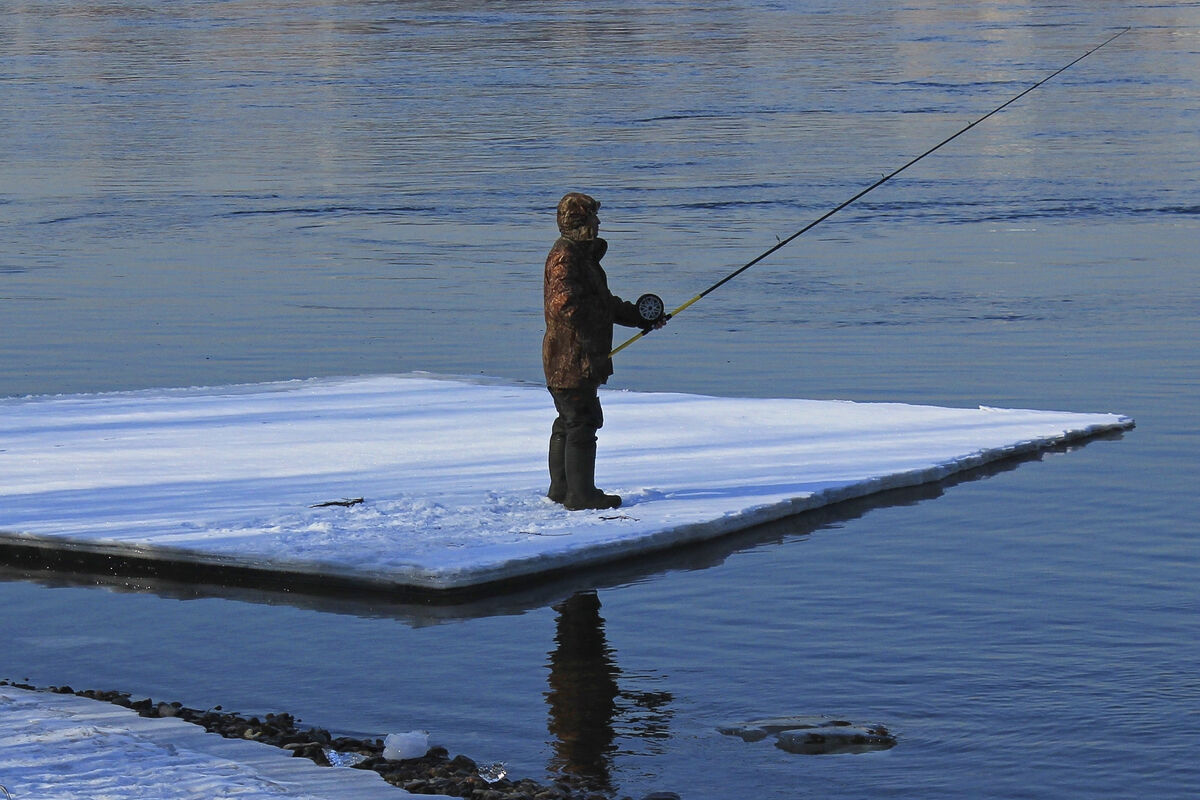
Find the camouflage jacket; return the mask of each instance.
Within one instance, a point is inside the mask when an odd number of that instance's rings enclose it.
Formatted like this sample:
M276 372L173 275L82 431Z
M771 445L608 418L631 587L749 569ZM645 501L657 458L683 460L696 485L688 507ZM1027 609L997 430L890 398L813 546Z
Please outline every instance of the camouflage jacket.
M608 287L606 275L599 262L607 248L606 240L599 238L582 241L561 237L554 244L545 262L544 301L546 329L543 344L543 363L547 386L555 388L574 388L605 383L613 371L611 357L614 323L637 328L642 322L635 305L612 294Z

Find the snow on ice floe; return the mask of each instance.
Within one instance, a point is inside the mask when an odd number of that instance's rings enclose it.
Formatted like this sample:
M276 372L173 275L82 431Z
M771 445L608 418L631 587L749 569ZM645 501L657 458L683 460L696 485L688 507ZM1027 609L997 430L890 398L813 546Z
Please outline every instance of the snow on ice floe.
M994 460L1133 424L1120 415L983 408L963 409L883 403L716 397L604 390L606 424L600 435L597 484L625 498L617 511L569 512L545 498L545 449L554 407L543 387L411 374L239 386L6 399L0 403L0 541L339 577L386 585L448 590L602 561L717 536L841 500L934 480Z

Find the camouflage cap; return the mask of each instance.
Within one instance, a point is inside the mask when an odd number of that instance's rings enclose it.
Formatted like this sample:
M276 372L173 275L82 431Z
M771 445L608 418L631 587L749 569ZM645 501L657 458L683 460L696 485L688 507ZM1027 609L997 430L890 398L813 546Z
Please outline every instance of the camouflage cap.
M565 233L576 230L586 224L590 215L596 212L600 207L600 202L585 194L576 192L566 193L559 202L557 209L557 222L560 232Z

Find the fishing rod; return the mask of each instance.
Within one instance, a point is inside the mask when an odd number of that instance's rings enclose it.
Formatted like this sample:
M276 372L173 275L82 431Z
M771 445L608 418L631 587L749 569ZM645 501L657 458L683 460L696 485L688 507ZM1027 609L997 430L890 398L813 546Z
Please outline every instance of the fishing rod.
M1048 75L986 114L875 182L790 235L687 301L670 313L668 318L679 314L701 299L727 283L822 222L845 208L907 169L968 131L1076 64L1130 30L1126 27L1057 70ZM649 326L663 317L666 308L657 296L648 294L640 297L637 302L639 311ZM653 330L649 327L613 349L610 355L615 355Z

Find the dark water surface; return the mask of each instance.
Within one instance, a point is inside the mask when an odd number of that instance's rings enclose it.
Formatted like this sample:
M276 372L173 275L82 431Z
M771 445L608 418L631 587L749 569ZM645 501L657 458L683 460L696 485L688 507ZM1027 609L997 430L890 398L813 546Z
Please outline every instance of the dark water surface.
M434 608L160 586L3 574L0 678L131 691L200 707L295 712L308 723L367 736L424 727L453 751L506 762L515 776L573 772L624 795L669 788L688 798L899 797L945 798L1192 797L1200 783L1198 392L1200 324L1200 4L1091 2L467 3L248 0L219 3L15 3L0 18L0 396L426 370L540 381L540 266L554 235L552 204L569 188L600 197L611 284L621 294L655 290L674 305L1128 24L1133 30L748 272L618 357L615 388L1114 412L1137 418L1134 432L963 480L804 518L724 542L484 603ZM817 713L889 726L900 744L883 753L810 757L718 734L722 721Z

